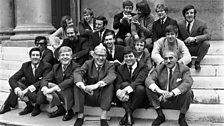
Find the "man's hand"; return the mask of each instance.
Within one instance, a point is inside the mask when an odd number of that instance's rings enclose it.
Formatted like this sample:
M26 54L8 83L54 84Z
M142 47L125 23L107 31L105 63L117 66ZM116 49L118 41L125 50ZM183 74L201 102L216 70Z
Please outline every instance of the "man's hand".
M186 38L184 42L188 44L193 43L197 42L196 41L196 37L188 37L187 40Z
M30 90L27 88L26 89L22 91L23 96Z
M116 96L117 96L119 100L125 102L123 101L128 101L129 99L129 95L127 95L125 90L123 90L119 89L118 91L117 89Z
M48 87L45 86L41 88L41 90L45 96L47 93L46 92L48 88Z
M100 81L96 84L100 86L98 87L103 87L107 85L104 81Z

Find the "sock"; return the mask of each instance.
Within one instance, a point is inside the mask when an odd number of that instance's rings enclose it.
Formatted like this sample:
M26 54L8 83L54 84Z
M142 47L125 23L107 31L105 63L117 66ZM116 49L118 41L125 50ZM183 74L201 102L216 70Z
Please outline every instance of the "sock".
M157 108L156 111L159 117L160 116L161 118L161 116L165 116L164 115L161 108Z

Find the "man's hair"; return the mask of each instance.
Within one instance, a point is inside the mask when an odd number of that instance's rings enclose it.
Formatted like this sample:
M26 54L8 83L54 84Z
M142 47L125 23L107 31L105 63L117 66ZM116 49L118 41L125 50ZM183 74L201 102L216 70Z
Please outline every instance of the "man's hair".
M143 14L143 15L148 16L151 12L151 10L147 2L145 1L140 1L142 2L138 2L136 5L136 9L141 11Z
M70 25L66 27L66 32L67 30L67 29L72 28L73 28L74 31L77 35L78 31L77 27L73 25Z
M66 52L70 52L72 55L72 49L70 47L66 46L62 46L59 50L59 57L61 53Z
M137 56L137 52L132 48L128 46L124 48L124 55L128 54L133 53L135 57Z
M157 13L157 9L161 9L164 10L167 14L168 11L168 7L163 4L157 4L155 10Z
M61 22L59 23L61 23L61 27L65 30L67 26L67 22L65 21L73 19L69 16L64 16L61 18Z
M182 14L185 18L185 14L188 10L193 9L194 9L194 15L196 16L197 11L196 10L194 6L192 5L188 5L184 7L182 11Z
M94 16L94 13L92 9L90 8L85 8L83 11L83 15L87 14L91 16Z
M125 8L125 6L132 6L133 9L133 2L129 0L125 0L122 4L123 8Z
M115 37L115 32L112 30L108 30L110 31L106 32L104 39L106 36L112 35L114 39Z
M108 20L105 18L107 17L102 16L98 16L97 18L96 16L96 20L102 20L103 22L104 27L106 24L107 26Z
M178 34L178 27L175 25L168 25L165 29L165 33L171 32L175 32L173 33Z
M34 44L37 45L37 44L40 40L44 40L44 44L47 45L47 38L44 36L39 36L35 37L35 39Z
M178 55L177 51L166 49L162 52L162 57L164 58L167 53L173 53L175 58L178 59Z
M32 52L35 51L39 51L40 55L41 58L42 55L41 50L37 47L33 47L29 52L29 56L31 57Z

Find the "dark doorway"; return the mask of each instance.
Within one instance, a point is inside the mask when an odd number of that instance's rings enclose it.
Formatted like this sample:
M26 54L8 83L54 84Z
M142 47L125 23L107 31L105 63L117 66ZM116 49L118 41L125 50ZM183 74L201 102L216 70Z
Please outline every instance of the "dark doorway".
M51 4L52 2L52 24L57 30L60 26L60 23L61 17L66 15L70 15L70 0L52 0Z

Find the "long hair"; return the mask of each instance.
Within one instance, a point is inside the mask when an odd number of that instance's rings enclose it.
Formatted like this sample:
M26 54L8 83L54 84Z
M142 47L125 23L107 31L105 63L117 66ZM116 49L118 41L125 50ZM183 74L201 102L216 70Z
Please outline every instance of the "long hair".
M151 12L151 10L147 2L145 1L140 1L142 2L138 2L136 5L136 9L142 12L144 16L148 16Z

